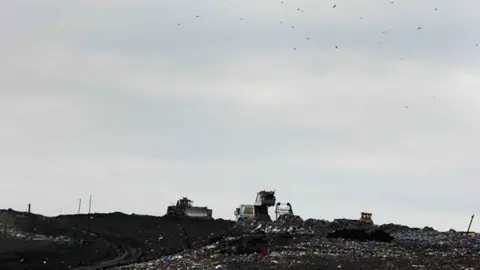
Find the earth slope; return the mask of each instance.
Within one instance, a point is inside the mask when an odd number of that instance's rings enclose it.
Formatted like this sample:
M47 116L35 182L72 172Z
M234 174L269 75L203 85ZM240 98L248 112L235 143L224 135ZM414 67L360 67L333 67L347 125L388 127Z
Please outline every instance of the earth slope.
M340 269L463 269L480 267L478 238L467 237L454 231L438 232L428 227L422 229L390 224L378 226L371 226L350 220L336 220L332 222L321 220L304 220L296 216L285 216L274 222L259 222L244 220L237 223L225 220L176 219L172 218L134 215L128 215L120 213L47 217L8 210L0 212L0 222L6 229L4 233L6 238L0 237L0 269L96 269L109 268L118 270L125 269Z
M196 220L123 214L119 213L104 214L59 216L50 218L38 215L29 215L11 210L5 210L0 213L0 224L8 224L6 238L0 237L0 269L74 269L78 267L88 266L105 267L133 261L157 258L162 255L175 253L188 248L192 248L209 243L209 239L223 235L233 226L234 222L222 220Z

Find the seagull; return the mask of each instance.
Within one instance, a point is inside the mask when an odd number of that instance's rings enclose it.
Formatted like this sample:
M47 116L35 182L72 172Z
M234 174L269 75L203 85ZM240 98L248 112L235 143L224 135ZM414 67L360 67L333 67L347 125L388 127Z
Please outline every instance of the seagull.
M405 107L406 108L408 108L407 104Z
M475 47L478 47L479 45L480 44L476 44Z
M310 38L308 37L305 38L308 40L310 40Z
M439 9L437 8L433 9L436 11Z
M432 99L435 99L437 97L433 96L432 95Z
M418 27L415 29L420 30L422 29L422 27Z
M177 26L181 26L181 23L177 23Z
M336 4L334 5L333 6L332 8L336 8Z
M338 46L335 46L336 49L338 49Z

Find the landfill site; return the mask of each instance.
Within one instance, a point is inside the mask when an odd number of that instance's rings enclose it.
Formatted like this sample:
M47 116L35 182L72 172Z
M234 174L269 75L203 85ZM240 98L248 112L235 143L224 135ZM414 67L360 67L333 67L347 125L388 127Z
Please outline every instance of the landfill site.
M480 237L469 229L475 218L472 214L469 228L462 232L451 230L442 233L430 227L414 228L396 224L375 224L373 213L359 212L359 216L351 219L343 218L328 221L317 217L305 219L295 214L292 203L277 201L275 191L259 191L251 204L241 204L232 210L235 220L214 219L215 211L205 206L195 206L193 201L185 197L180 198L175 205L168 206L163 217L128 214L123 213L62 215L54 217L41 216L30 211L20 212L10 209L0 211L0 223L2 230L0 241L0 270L32 269L113 269L117 270L152 269L480 269ZM274 209L274 216L269 215L269 209Z

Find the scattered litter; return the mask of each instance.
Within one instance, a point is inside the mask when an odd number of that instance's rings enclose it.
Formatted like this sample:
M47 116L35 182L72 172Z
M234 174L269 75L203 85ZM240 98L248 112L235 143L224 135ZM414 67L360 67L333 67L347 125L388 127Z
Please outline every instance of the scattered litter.
M203 269L242 269L238 267L254 266L269 269L287 268L297 266L308 266L319 269L326 268L348 268L353 265L361 265L364 269L383 268L398 268L427 269L432 266L432 258L435 258L434 265L440 265L447 269L464 269L480 265L480 252L474 248L480 243L480 238L468 237L454 231L439 232L428 226L422 229L393 224L375 225L362 223L356 220L340 219L331 221L309 219L305 221L298 216L286 215L272 222L249 219L240 220L233 227L231 234L211 244L195 249L183 251L174 256L177 269L192 269L197 266ZM140 263L116 268L116 270L164 269L167 265L164 258L146 263Z

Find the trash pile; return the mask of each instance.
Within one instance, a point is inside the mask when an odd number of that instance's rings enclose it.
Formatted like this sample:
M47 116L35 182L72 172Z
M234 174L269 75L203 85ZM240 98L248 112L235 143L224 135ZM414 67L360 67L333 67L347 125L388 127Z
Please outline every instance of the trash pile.
M117 266L113 269L308 269L337 269L341 268L370 269L406 269L417 268L440 269L464 269L468 267L480 267L480 238L453 231L439 232L430 227L416 228L393 224L378 225L345 219L338 219L331 221L310 219L306 220L294 215L284 215L273 221L260 221L252 219L242 219L237 222L221 220L198 220L112 214L89 216L69 216L52 218L14 213L14 221L7 215L0 215L0 227L8 238L0 243L0 260L11 260L6 269L39 269L40 265L54 269L62 269L69 264L73 268L87 265L96 266L101 265L105 268ZM76 238L73 244L65 245L37 240L72 241L61 234ZM48 265L43 264L48 256ZM70 254L67 259L64 254Z
M238 221L234 228L237 232L248 233L253 233L257 231L262 231L266 233L280 233L284 232L307 233L313 233L313 228L307 228L304 226L304 222L302 218L298 216L292 215L283 215L276 220L272 222L264 221L260 221L253 219L242 219Z
M0 224L0 238L8 238L19 239L29 241L42 241L65 242L73 242L73 240L66 236L50 236L42 234L37 233L33 233L22 231L15 227L1 223Z
M393 236L404 244L414 247L423 248L461 248L468 247L474 250L480 250L480 237L467 237L460 233L454 231L442 232L414 229L412 230L407 230L397 231L392 233Z
M183 251L171 256L164 256L156 260L114 268L118 270L141 269L291 269L336 269L354 266L358 269L422 268L437 269L463 269L480 266L480 251L475 245L480 239L468 239L455 232L438 232L430 228L418 229L392 224L377 226L370 224L360 224L356 221L338 220L331 222L323 220L302 220L299 216L286 215L273 222L256 221L251 219L240 220L228 235L209 245L198 248Z

